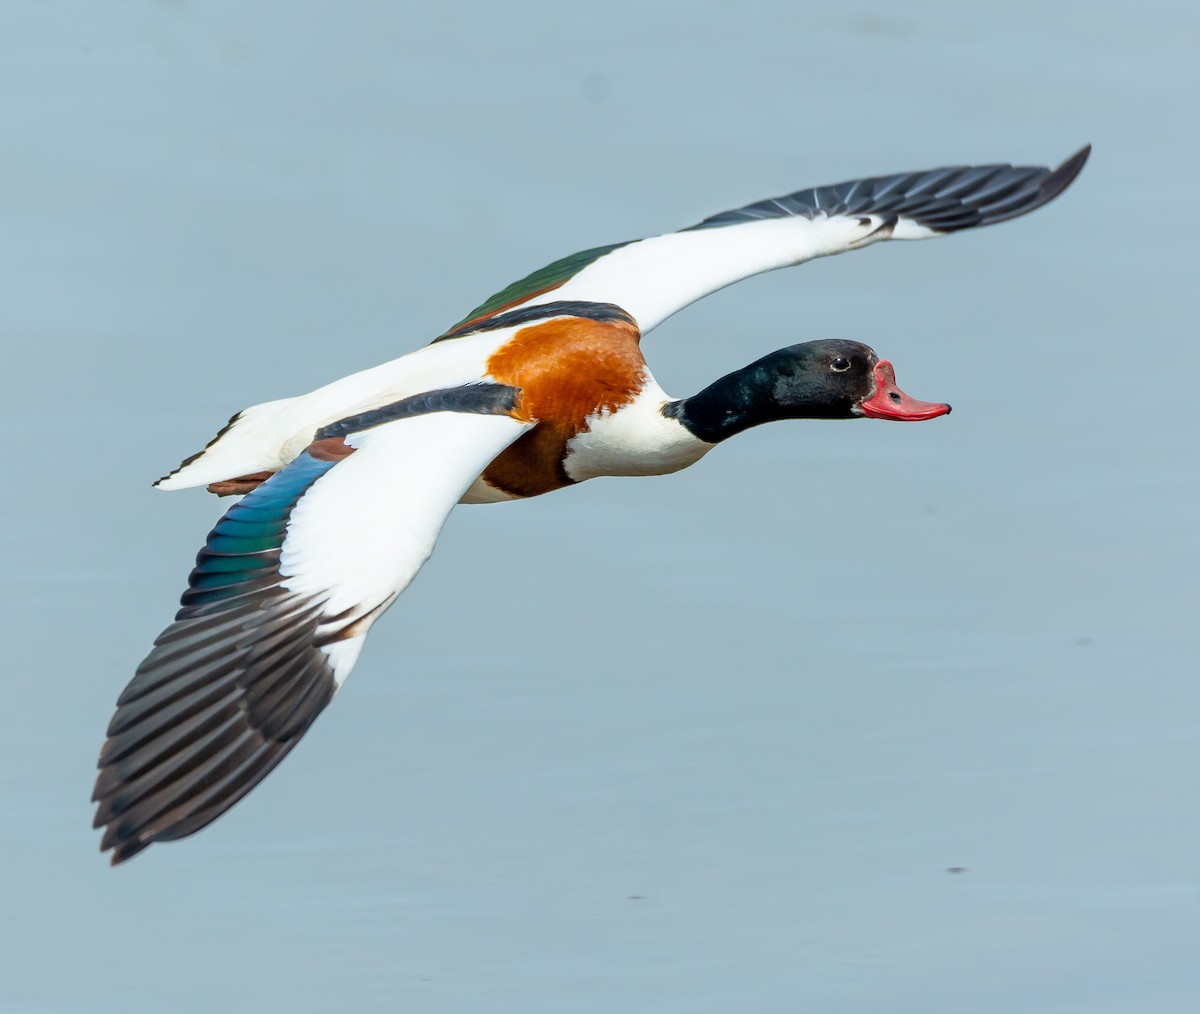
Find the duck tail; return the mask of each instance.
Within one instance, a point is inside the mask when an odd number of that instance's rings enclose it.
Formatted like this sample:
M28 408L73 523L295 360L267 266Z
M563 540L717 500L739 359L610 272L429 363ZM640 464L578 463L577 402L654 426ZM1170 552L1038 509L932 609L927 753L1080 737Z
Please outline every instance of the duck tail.
M229 421L203 449L187 458L176 468L153 484L156 488L170 491L215 483L254 473L277 471L286 464L280 453L282 445L291 433L283 432L282 415L299 398L286 398L255 405L238 412Z

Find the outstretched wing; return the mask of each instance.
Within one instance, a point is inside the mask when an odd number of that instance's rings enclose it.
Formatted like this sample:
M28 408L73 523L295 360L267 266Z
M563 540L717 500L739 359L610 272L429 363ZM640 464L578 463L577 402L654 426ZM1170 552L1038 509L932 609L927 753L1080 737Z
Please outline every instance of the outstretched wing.
M244 796L289 752L333 696L353 666L370 625L407 586L428 557L449 511L487 464L530 425L511 417L517 391L504 385L484 384L423 394L323 428L306 451L230 509L214 528L198 557L174 623L163 632L121 696L100 757L94 800L99 804L94 826L106 827L101 846L117 864L155 842L177 839L204 828Z
M920 239L1005 221L1042 207L1065 190L1081 171L1091 150L1088 145L1056 168L1007 165L960 166L862 179L800 191L711 216L695 226L679 232L582 251L554 262L494 295L438 340L461 336L504 310L551 301L601 302L619 305L634 317L643 334L698 298L751 275L866 246L885 239Z

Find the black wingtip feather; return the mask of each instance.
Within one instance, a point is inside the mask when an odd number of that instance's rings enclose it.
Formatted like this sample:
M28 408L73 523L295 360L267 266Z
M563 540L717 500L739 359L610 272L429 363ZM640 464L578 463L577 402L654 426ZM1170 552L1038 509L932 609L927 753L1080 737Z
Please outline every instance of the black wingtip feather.
M1014 219L1044 206L1064 191L1080 173L1092 149L1087 145L1055 169L1042 166L1014 166L1007 164L944 167L922 172L911 172L853 180L829 186L812 188L716 214L693 226L692 230L717 228L772 218L797 217L814 220L824 216L860 216L899 217L944 234Z
M92 800L97 803L96 826L105 828L100 850L112 850L113 865L124 862L154 842L177 839L197 831L219 817L256 786L284 758L332 698L336 685L327 657L314 640L321 617L320 603L300 601L277 587L225 601L229 616L180 620L183 636L175 643L176 629L168 629L139 671L139 692L123 694L101 757Z
M1078 177L1089 158L1092 150L1092 143L1087 143L1078 151L1066 160L1052 172L1043 189L1046 196L1045 201L1052 200L1064 191Z
M996 224L1023 216L1048 204L1064 192L1079 175L1090 156L1091 148L1089 143L1053 170L1045 169L1040 171L1041 179L1035 170L1018 186L1005 193L990 193L987 200L979 202L979 221L972 224L985 225Z

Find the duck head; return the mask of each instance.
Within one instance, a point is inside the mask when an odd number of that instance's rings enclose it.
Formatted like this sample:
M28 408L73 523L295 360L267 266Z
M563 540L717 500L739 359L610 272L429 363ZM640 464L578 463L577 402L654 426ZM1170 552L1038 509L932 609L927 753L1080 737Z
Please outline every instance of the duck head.
M951 412L949 404L919 401L899 390L891 363L880 359L870 347L850 340L828 339L795 345L777 351L715 382L697 395L666 405L664 413L676 419L697 437L714 444L755 425L785 419L838 419L867 418L922 422Z

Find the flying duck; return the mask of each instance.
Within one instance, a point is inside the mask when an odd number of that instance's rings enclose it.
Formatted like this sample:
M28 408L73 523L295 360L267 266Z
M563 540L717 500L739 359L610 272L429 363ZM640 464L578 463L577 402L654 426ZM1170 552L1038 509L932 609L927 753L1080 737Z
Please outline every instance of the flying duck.
M301 395L254 406L236 414L207 447L155 484L166 491L204 485L219 495L242 494L206 538L176 614L121 695L98 762L95 824L116 865L156 842L184 838L211 823L255 787L291 750L345 681L371 627L422 568L453 505L536 496L595 476L665 474L689 466L722 441L752 426L784 418L927 420L950 412L950 405L914 400L897 387L893 367L865 345L849 340L811 341L776 351L687 398L671 399L654 380L641 353L640 338L680 308L739 279L891 239L920 239L1004 221L1043 207L1073 182L1090 154L1087 146L1058 167L963 166L861 179L799 191L718 214L679 232L588 249L552 263L498 292L423 349Z

